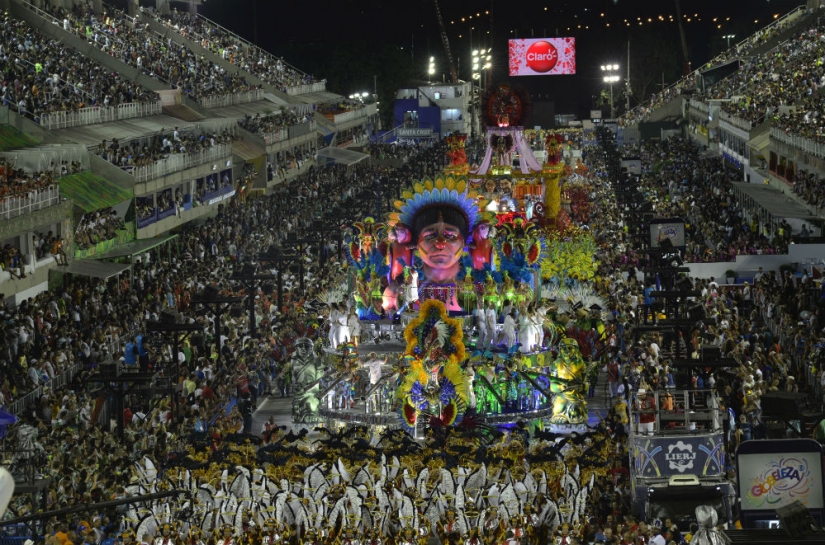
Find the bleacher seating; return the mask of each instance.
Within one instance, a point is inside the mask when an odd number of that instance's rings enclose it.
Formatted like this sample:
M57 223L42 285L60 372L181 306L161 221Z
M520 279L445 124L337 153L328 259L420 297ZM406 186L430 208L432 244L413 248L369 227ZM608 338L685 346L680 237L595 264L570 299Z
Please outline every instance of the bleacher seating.
M324 82L289 65L283 58L279 58L202 16L177 12L165 17L158 15L157 20L174 29L182 35L199 43L214 54L251 73L288 94L296 94L313 91L316 87Z

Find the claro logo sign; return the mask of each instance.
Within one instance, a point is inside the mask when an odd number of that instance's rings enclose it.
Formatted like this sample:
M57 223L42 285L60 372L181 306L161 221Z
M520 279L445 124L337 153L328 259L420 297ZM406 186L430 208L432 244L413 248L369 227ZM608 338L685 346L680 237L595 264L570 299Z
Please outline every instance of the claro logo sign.
M510 76L534 76L571 75L576 73L576 47L575 38L569 37L546 37L544 38L518 39L508 40L508 63Z
M556 65L558 61L558 51L554 45L546 41L536 41L528 47L526 54L526 62L527 66L536 72L543 73L551 71Z

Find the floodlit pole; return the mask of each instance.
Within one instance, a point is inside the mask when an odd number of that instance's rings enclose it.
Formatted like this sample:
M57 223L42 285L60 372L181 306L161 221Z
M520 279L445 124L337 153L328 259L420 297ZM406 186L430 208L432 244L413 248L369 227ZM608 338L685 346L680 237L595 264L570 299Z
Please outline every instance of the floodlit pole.
M601 70L606 74L603 78L604 82L609 84L610 90L610 118L615 119L614 97L613 90L613 84L621 79L618 74L619 66L618 64L601 65Z

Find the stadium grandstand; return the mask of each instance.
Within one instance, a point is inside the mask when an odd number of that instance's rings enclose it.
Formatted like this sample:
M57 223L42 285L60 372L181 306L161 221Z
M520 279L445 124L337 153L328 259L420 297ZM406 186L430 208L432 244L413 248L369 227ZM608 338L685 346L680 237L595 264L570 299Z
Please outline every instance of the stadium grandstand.
M774 232L786 221L795 235L801 233L822 235L823 193L825 186L825 129L822 122L825 111L822 100L825 75L821 46L825 29L821 2L810 2L780 17L758 32L735 44L707 63L662 91L641 102L618 118L617 139L619 143L638 143L669 130L671 134L683 134L705 148L706 157L721 159L737 181L760 185L759 191L743 184L740 190L765 231Z
M212 215L231 198L266 193L312 168L319 150L344 148L363 140L376 116L376 106L356 103L326 90L326 82L296 68L200 15L160 14L141 11L126 13L99 1L65 10L55 2L4 2L2 49L10 67L3 91L0 133L0 169L2 173L1 231L5 257L0 279L7 304L13 305L47 288L50 271L66 260L69 274L109 270L107 254L117 247L163 236L189 222ZM367 155L350 152L347 161L355 161ZM342 154L327 153L333 163Z

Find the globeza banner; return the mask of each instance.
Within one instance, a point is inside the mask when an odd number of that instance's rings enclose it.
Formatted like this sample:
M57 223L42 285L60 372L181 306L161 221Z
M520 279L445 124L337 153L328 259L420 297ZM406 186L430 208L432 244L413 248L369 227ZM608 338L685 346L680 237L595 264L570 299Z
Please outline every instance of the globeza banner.
M741 510L774 510L788 505L799 499L808 509L823 508L823 479L821 455L815 452L789 452L787 453L764 453L739 455L737 459L739 471L739 481L741 505Z
M718 476L724 473L724 451L722 434L664 437L635 436L633 445L635 466L634 475L638 477L658 478L676 475Z

